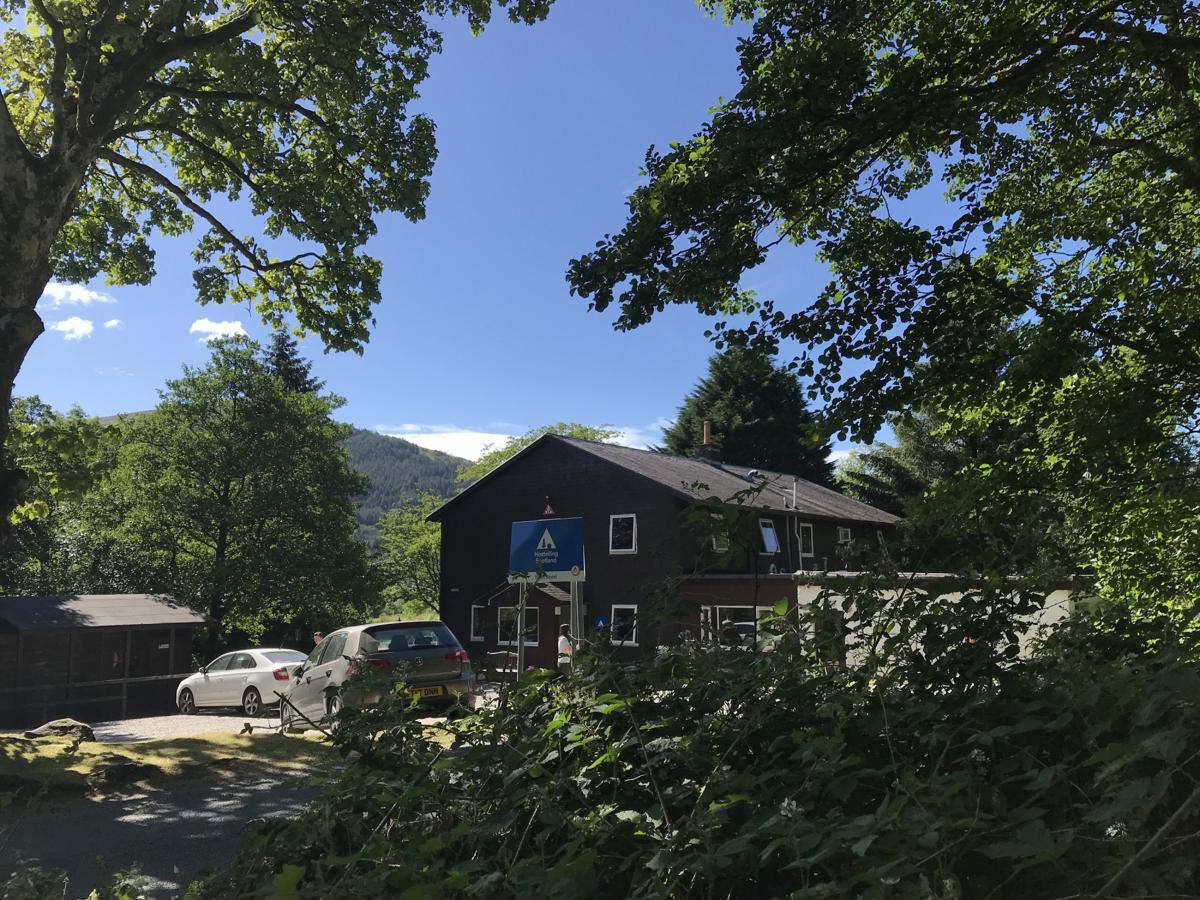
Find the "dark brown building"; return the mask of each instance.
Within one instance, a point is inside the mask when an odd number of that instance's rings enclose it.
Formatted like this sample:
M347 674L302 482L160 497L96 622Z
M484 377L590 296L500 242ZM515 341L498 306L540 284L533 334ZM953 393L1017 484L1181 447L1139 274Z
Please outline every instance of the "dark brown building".
M66 716L92 721L172 712L175 708L175 688L183 677L192 672L192 643L196 631L207 626L208 618L168 597L137 594L118 595L0 596L0 669L9 675L0 689L0 723L10 726L36 724Z
M440 614L479 662L485 652L515 649L515 609L518 588L506 584L511 523L551 516L583 518L587 581L581 587L586 623L607 619L620 653L632 656L676 638L682 628L698 633L726 622L754 623L761 611L783 598L795 603L795 571L837 571L866 547L889 539L897 517L797 477L720 463L548 435L533 443L435 511L429 518L442 524ZM527 661L533 665L554 666L559 623L568 621L566 585L531 592L526 627Z

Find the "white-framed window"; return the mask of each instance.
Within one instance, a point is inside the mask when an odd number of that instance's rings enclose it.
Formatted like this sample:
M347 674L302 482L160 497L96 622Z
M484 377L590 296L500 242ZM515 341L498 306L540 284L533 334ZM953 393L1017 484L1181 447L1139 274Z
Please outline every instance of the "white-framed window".
M637 519L636 514L615 514L610 516L609 538L610 542L610 554L635 554L637 550Z
M838 526L837 531L838 539L838 544L843 545L851 543L852 539L851 528L847 526Z
M518 607L499 607L498 612L497 639L498 645L515 646L517 642L516 638L517 630ZM527 606L525 610L525 621L524 642L525 646L538 646L539 640L539 611L537 607Z
M470 641L485 641L484 632L486 607L477 605L471 605L470 636Z
M612 643L624 646L638 647L637 605L632 604L612 605L610 632Z
M763 548L760 552L764 554L778 554L780 550L780 544L773 519L763 518L759 520L759 527L763 544Z
M815 556L814 534L813 525L809 523L797 523L797 539L799 547L799 552L801 557L811 557Z
M724 516L714 512L711 516L712 537L711 538L712 548L715 552L722 553L728 552L730 548L730 540L729 535L726 530L726 522Z

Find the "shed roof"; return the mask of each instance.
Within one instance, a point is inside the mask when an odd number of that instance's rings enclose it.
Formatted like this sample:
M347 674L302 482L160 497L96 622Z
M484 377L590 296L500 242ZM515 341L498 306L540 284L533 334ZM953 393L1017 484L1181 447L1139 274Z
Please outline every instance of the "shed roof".
M560 442L651 480L684 498L693 501L715 499L722 503L738 504L771 511L844 521L891 525L900 519L894 515L797 476L729 464L547 434L496 468L438 509L429 518L438 521L441 511L537 447L548 441ZM758 473L752 480L750 472Z
M155 625L203 625L210 621L207 617L165 595L137 594L108 594L100 595L12 596L0 597L0 622L20 631L98 627L125 627Z

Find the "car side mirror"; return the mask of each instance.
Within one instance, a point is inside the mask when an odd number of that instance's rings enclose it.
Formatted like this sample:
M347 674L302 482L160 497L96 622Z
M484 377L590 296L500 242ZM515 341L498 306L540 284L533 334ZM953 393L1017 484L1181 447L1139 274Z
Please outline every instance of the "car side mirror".
M291 674L293 678L298 679L303 674L304 670L303 664L292 667Z
M208 667L206 664L205 666L201 666L199 670L199 674L206 675L208 671Z

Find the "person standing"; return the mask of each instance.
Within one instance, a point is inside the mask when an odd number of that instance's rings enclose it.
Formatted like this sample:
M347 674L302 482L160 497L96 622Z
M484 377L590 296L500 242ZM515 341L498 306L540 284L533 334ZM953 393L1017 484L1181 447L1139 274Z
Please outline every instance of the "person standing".
M564 674L570 674L572 668L574 647L569 632L569 625L564 623L560 627L560 633L558 639L558 670Z

